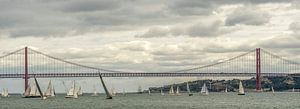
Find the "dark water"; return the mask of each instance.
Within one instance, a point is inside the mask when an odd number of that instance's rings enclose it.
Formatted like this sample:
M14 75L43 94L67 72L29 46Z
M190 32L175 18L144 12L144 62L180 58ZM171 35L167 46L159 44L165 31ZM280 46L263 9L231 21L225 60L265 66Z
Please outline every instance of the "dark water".
M104 95L96 97L92 97L88 95L81 96L77 99L68 99L64 98L64 95L59 95L52 99L42 100L38 98L22 98L18 95L14 95L8 98L0 98L0 109L210 109L214 108L223 109L258 109L256 108L265 109L291 109L300 108L300 93L277 93L274 95L271 93L248 93L244 96L239 96L235 93L211 93L207 97L199 94L195 94L190 97L184 94L181 96L161 96L158 94L153 94L150 96L147 94L128 94L125 96L122 95L116 96L111 100L106 100Z

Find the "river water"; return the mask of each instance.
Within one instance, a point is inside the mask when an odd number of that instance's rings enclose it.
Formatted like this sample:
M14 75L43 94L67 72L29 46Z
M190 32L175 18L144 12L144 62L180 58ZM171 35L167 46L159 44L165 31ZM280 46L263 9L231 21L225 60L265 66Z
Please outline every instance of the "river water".
M106 100L105 95L101 95L97 97L92 97L87 94L76 99L64 98L64 95L59 95L54 98L43 100L39 98L23 98L19 95L13 95L8 98L0 98L0 109L255 109L291 109L300 108L300 93L274 93L276 94L268 93L247 93L243 96L235 93L211 93L207 96L198 94L194 94L194 96L188 96L184 94L180 96L162 96L159 94L151 94L151 97L147 94L128 94L124 96L120 95L115 96L112 100Z

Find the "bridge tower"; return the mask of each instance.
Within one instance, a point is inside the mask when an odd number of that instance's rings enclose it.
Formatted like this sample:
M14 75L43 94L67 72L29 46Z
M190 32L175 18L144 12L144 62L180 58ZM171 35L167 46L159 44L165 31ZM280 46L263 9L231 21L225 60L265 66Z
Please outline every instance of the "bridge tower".
M256 48L256 91L259 92L261 91L261 61L260 50L261 52L260 48Z
M24 57L25 55L24 60L25 64L24 62L25 66L24 64L25 70L25 79L24 77L25 81L25 91L23 92L26 92L26 90L28 87L28 47L25 47L25 50Z

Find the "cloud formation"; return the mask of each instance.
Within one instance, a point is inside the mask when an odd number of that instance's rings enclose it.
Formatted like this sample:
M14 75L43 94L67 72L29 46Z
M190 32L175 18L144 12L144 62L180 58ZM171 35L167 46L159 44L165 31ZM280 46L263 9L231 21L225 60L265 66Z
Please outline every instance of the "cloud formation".
M259 7L247 6L243 7L241 7L234 10L226 19L225 24L228 26L233 26L238 24L251 25L263 25L269 22L270 18L270 16L265 12L259 9Z

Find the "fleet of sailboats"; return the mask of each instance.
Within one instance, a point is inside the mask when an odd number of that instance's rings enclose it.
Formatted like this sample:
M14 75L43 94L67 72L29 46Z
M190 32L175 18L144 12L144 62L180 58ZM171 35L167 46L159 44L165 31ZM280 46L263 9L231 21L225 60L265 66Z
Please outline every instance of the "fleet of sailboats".
M40 88L37 82L36 78L35 77L35 81L33 81L26 90L24 94L23 95L24 98L36 98L41 97L44 99L46 99L48 97L54 97L55 95L55 91L54 86L51 81L49 81L48 86L45 92L43 94L40 90ZM65 97L66 98L78 98L79 95L82 95L82 91L81 87L76 87L76 83L77 82L73 81L71 87L68 89L67 94ZM174 87L172 84L169 91L169 95L181 95L179 86L176 86L176 91L174 91ZM206 85L206 83L205 82L201 88L200 94L207 95L209 94L209 91ZM241 80L239 83L238 95L245 95L245 91ZM187 82L186 85L186 92L187 92L189 96L193 96L190 89L189 82ZM4 97L9 97L8 91L7 89L3 89L1 93L1 96ZM91 96L99 96L94 85L93 94L92 92ZM107 95L107 98L110 99L112 98L110 94L115 94L114 88L113 87L111 93ZM163 97L165 94L162 88L160 88L160 93ZM274 95L275 92L273 86L271 86L271 90ZM228 89L226 85L224 92L227 93L228 91ZM151 95L151 91L149 87L148 92L148 94ZM141 86L139 86L138 91L141 92ZM123 89L123 95L125 95L125 89ZM106 93L107 92L109 93L106 88L105 86ZM295 89L291 90L294 91L294 90ZM75 89L77 88L77 90Z

